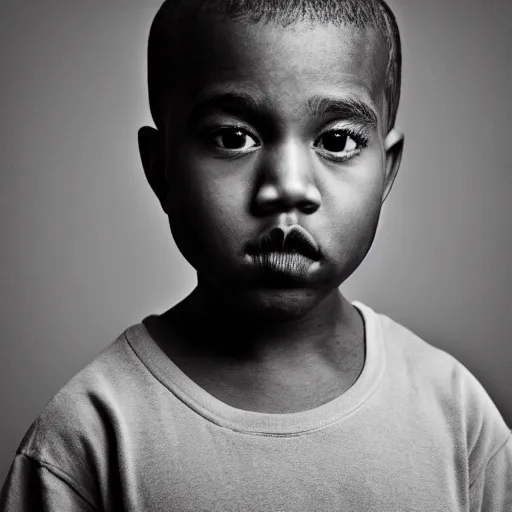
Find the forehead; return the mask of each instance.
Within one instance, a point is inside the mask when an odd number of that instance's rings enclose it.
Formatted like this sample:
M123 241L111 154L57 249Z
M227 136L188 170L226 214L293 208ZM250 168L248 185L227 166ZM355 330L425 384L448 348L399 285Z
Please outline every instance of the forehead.
M302 22L285 27L271 23L247 23L228 20L204 20L191 28L180 44L175 78L185 96L192 102L200 96L218 88L241 89L248 90L273 107L287 109L289 113L314 96L350 97L368 103L378 114L381 110L387 65L387 53L381 37L373 28L359 29L348 25L336 26L332 24L324 25Z

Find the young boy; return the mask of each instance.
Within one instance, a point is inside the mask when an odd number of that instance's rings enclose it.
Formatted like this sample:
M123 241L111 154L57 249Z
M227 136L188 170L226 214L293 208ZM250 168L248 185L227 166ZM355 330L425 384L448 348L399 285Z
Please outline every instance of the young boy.
M459 362L363 304L347 302L337 288L360 265L372 243L382 205L396 177L403 148L403 136L394 126L400 91L400 40L394 16L381 0L263 1L176 0L164 3L153 24L149 42L149 88L151 109L157 129L143 128L138 135L145 174L167 215L176 244L198 274L197 288L170 311L130 327L55 396L24 437L1 494L1 511L301 511L423 512L427 511L512 511L512 443L510 430L479 383Z

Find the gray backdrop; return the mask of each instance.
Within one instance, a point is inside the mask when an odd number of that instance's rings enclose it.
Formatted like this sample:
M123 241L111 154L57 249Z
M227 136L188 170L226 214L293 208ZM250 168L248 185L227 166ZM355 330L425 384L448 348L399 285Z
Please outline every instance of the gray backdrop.
M184 296L194 286L194 274L173 245L165 219L143 176L136 144L137 127L150 122L145 84L145 55L147 31L160 0L52 0L46 1L0 0L0 226L0 298L0 479L2 483L21 437L52 395L73 375L125 329L149 313L162 311ZM481 381L512 426L512 311L512 250L512 143L510 86L511 80L512 1L501 0L390 0L400 22L404 44L404 84L398 124L406 133L406 150L398 180L386 204L375 244L367 260L343 289L350 298L359 299L408 326L426 340L458 357Z

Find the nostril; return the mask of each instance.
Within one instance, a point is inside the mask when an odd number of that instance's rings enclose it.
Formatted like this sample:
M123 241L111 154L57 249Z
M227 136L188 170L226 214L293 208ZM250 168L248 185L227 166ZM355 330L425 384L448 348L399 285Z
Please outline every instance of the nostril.
M320 202L311 201L306 199L298 200L291 200L285 197L278 197L273 200L267 201L260 201L256 200L251 203L251 211L257 215L267 215L273 213L289 212L294 210L301 213L309 215L315 213L320 207Z
M300 206L300 210L307 214L311 214L317 211L319 207L319 204L306 201L308 202L303 202L305 203Z

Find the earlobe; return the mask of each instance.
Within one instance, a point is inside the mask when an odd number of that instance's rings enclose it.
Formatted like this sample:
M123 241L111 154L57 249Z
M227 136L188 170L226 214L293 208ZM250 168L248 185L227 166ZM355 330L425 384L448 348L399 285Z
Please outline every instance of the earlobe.
M382 203L385 201L391 190L400 166L404 145L404 134L394 128L393 127L388 134L384 142L385 156L385 170L386 170L384 191L382 197Z
M165 172L165 152L161 134L157 129L146 126L139 129L138 136L139 151L146 178L151 188L157 197L165 213L167 213L167 182Z

